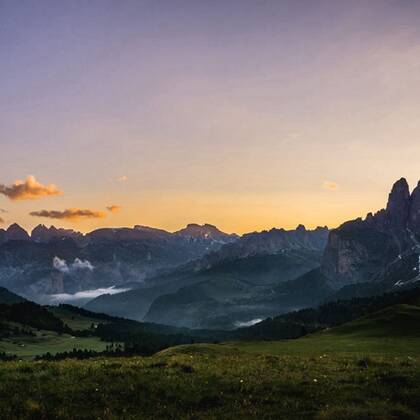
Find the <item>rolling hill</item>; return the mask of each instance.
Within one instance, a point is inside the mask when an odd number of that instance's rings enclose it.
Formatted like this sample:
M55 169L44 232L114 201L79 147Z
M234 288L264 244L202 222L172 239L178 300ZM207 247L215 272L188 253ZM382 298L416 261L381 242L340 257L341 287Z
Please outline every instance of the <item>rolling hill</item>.
M272 342L245 342L233 345L239 349L245 351L281 355L318 355L346 354L371 355L399 355L416 356L420 355L420 305L397 304L383 309L358 319L333 328L328 328L295 340L291 340Z
M65 360L57 362L9 362L0 364L0 392L4 398L0 399L0 416L5 419L16 415L20 418L70 418L82 406L87 418L221 418L231 419L239 417L254 419L269 418L334 419L417 419L420 414L418 399L420 391L420 342L418 328L420 317L420 308L416 305L394 305L341 326L296 340L273 342L181 345L164 350L148 358L100 358L89 360Z

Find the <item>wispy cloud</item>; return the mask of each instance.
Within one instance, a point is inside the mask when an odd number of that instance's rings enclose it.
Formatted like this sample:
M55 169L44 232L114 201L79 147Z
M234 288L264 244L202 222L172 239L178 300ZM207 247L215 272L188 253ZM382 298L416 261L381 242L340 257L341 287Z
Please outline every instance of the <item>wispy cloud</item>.
M48 185L44 185L38 182L34 176L28 176L25 181L19 180L16 181L11 185L0 184L0 194L3 194L11 200L24 200L37 199L48 196L55 196L63 193L58 189L56 185L52 184Z
M89 300L93 299L101 295L105 294L109 294L111 295L124 292L130 290L129 288L117 288L114 286L107 288L101 288L92 290L88 290L80 291L74 294L60 294L50 295L51 301L55 303L76 301Z
M103 218L107 215L103 212L95 210L85 209L72 208L70 209L66 209L62 211L54 210L47 210L35 211L30 213L31 216L56 219L73 220L84 219Z
M0 207L0 213L8 213L8 211L4 209L1 209Z
M338 189L339 187L339 186L336 182L332 181L324 181L322 185L323 190L324 189L333 191Z
M109 212L114 213L119 212L122 208L122 206L118 205L109 205L111 206L107 206L106 208Z
M4 224L5 223L4 218L3 220L0 216L0 224Z
M119 177L116 179L120 182L124 182L128 181L128 176L124 175Z
M252 320L241 322L243 321L236 321L234 325L239 328L245 327L249 327L255 325L264 320L261 318L257 318Z

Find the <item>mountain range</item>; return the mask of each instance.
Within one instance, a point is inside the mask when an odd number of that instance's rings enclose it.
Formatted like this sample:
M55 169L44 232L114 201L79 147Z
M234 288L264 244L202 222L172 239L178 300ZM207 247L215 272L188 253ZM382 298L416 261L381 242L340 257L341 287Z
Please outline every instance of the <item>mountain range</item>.
M238 240L204 256L200 259L169 274L152 279L157 286L110 296L102 296L86 304L90 309L108 312L137 319L193 328L231 328L253 324L267 317L320 304L338 299L376 295L415 286L419 280L420 259L420 183L411 193L407 182L403 177L393 185L386 207L374 214L370 213L365 217L346 222L337 228L330 231L323 227L309 232L301 225L294 231L286 231L279 229L245 235Z
M236 240L238 235L225 234L212 225L201 225L191 224L178 232L172 233L163 230L140 226L132 228L115 228L98 229L86 234L67 229L39 225L29 234L17 224L13 224L6 230L0 229L0 285L33 300L46 303L51 301L80 298L85 300L101 293L105 290L112 292L123 290L146 283L149 277L197 259L208 253Z
M219 250L211 252L202 257L166 274L150 279L146 287L138 288L116 295L103 295L85 305L90 310L136 319L192 328L232 328L245 322L279 313L278 303L272 301L274 290L278 285L292 281L312 269L319 267L328 236L328 229L319 227L314 230L307 230L301 225L294 230L277 229L244 235L234 242L223 245ZM295 309L293 305L283 310Z
M214 226L191 224L174 233L139 225L129 228L105 228L84 234L71 230L39 225L29 234L16 224L0 232L0 286L41 303L57 303L65 300L81 305L92 311L179 327L225 329L252 325L266 318L335 300L377 295L416 286L420 278L420 183L411 193L407 181L402 178L393 185L385 208L367 216L346 222L331 231L324 227L308 230L302 225L293 230L275 229L238 236L224 233Z

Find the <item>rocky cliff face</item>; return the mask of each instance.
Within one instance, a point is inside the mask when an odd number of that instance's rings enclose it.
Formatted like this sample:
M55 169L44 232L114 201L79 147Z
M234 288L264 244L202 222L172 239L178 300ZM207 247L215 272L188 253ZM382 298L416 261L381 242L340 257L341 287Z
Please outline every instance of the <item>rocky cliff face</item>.
M411 200L408 183L404 178L402 178L394 184L390 193L385 213L386 223L385 228L393 230L402 230L406 228L411 205Z
M419 235L420 235L420 181L417 186L412 193L411 196L410 206L408 218L408 226L411 231Z
M420 253L420 247L418 241L420 234L420 189L418 185L410 195L408 182L403 177L393 185L386 208L374 214L368 214L364 221L360 218L343 224L337 229L331 231L323 260L321 271L329 280L331 286L337 289L348 284L376 281L381 281L386 273L392 272L394 266L401 265L401 261L412 261L412 253ZM417 267L413 267L405 281L410 281L418 275Z
M197 270L206 269L225 261L242 259L259 255L273 255L305 250L310 251L316 251L322 253L326 245L329 231L327 227L319 227L313 230L307 230L303 225L299 225L295 230L273 229L269 231L256 232L244 235L239 239L232 243L226 244L218 250L207 255L199 261L195 262Z

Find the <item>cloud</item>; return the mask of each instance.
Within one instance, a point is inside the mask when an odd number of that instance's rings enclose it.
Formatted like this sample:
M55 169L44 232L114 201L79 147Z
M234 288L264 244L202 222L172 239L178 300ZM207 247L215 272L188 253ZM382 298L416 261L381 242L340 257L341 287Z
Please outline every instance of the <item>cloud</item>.
M3 194L11 200L22 200L37 199L48 196L54 196L63 194L54 184L47 185L43 185L37 181L34 176L28 176L25 181L19 180L15 181L13 184L8 186L0 183L0 194Z
M124 175L119 177L116 179L120 182L124 182L128 181L128 176Z
M115 213L121 210L122 208L122 206L116 205L109 205L111 206L107 206L106 208L109 212L114 213Z
M338 189L339 187L339 186L336 182L332 181L324 181L322 185L323 190L324 189L333 191Z
M1 209L0 207L0 213L8 213L8 211L4 209Z
M89 219L96 218L102 218L107 217L105 213L100 211L85 209L72 208L70 209L66 209L62 211L54 210L47 210L35 211L30 213L31 216L47 218L69 220Z
M56 256L53 260L53 267L57 270L63 273L67 273L69 272L69 268L65 260L61 259L60 258Z
M86 270L93 271L94 267L88 260L82 260L78 258L76 258L71 266L71 269L76 270Z
M60 259L59 257L55 256L53 260L53 267L57 270L63 273L70 273L79 270L86 270L93 271L94 267L89 260L82 260L78 258L75 258L74 262L69 265L64 259Z
M114 286L107 288L101 288L90 290L86 290L78 292L74 294L65 294L67 293L50 295L52 303L68 302L83 300L90 300L95 298L101 295L107 294L111 295L124 292L132 289L127 288L117 288Z
M0 216L0 224L4 224L5 223L4 218L3 220Z
M234 323L235 327L241 328L244 327L249 327L257 324L258 323L262 322L264 320L261 318L258 318L248 321L245 322L237 321Z

